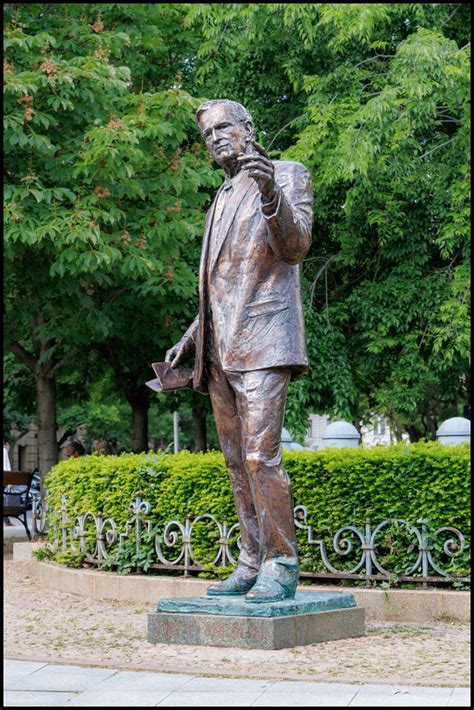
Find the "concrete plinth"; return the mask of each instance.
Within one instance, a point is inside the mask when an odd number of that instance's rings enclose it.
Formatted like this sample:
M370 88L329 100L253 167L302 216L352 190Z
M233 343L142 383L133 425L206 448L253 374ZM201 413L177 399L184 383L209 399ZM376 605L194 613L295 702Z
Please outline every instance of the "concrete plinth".
M148 641L155 644L160 643L265 649L279 649L359 636L364 635L365 610L356 607L353 595L340 593L304 593L297 593L294 600L261 604L246 603L244 597L230 598L195 597L159 601L156 613L148 614Z

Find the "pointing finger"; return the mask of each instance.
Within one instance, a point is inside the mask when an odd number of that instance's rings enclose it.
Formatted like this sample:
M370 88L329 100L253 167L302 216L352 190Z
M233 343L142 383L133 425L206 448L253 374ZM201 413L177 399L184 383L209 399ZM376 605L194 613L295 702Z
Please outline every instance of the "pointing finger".
M270 157L266 151L256 140L252 139L252 144L256 149L259 153L271 161Z

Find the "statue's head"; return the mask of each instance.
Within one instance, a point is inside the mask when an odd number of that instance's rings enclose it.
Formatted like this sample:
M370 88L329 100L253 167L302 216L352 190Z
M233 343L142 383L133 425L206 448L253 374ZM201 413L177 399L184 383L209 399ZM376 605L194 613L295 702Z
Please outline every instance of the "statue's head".
M227 164L235 162L238 155L246 152L247 146L255 136L252 117L246 109L239 103L225 99L217 99L204 102L198 109L196 113L197 124L212 156L217 163L223 167Z

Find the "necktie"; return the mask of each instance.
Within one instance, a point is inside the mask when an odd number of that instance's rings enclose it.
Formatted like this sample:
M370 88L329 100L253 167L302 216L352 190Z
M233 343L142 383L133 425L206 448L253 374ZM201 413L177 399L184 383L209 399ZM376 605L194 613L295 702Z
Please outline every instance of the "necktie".
M211 245L212 243L212 255L216 247L220 242L220 232L223 213L225 208L233 193L233 187L232 180L226 176L222 190L218 198L215 211L213 223Z

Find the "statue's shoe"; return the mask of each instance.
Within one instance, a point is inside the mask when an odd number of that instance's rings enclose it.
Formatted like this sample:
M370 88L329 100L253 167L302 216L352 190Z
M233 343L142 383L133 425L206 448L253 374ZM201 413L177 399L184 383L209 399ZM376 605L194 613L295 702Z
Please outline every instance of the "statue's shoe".
M243 595L251 589L257 580L258 571L242 565L237 568L226 580L212 585L207 588L207 595L212 596L232 596Z
M260 576L257 582L245 596L245 601L253 603L261 603L281 601L285 599L293 599L296 591L297 579L292 582L284 584L270 577Z

